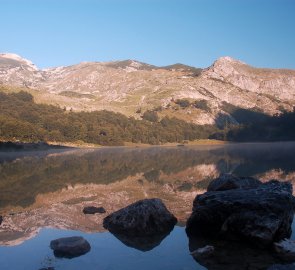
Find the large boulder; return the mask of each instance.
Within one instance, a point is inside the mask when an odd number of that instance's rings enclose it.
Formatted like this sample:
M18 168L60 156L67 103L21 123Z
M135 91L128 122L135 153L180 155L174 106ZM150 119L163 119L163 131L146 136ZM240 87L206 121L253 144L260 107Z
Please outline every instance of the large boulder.
M91 247L87 240L86 240L82 237L75 236L71 237L61 238L51 241L50 246L50 248L54 250L54 255L57 257L72 258L80 256L85 254L90 251Z
M193 204L193 210L191 215L187 222L186 232L190 235L198 235L202 234L217 235L221 235L227 239L243 239L252 242L261 246L266 246L274 242L291 236L291 225L293 218L293 204L292 187L290 183L282 182L272 180L266 183L262 183L255 188L239 188L216 191L209 191L196 197Z
M173 214L168 211L166 207L160 199L145 199L136 202L130 205L111 214L104 219L103 224L104 228L108 229L111 233L128 236L151 236L164 234L168 231L169 233L173 228L177 221Z

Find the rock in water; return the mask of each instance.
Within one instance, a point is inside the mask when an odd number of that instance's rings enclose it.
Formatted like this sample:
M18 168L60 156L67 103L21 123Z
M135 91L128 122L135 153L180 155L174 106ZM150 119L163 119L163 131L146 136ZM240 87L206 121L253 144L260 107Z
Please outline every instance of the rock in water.
M145 236L161 234L172 230L177 221L176 217L168 211L166 207L160 199L145 199L136 202L130 205L111 214L104 219L103 224L104 228L108 229L111 233L118 234L122 234L130 236Z
M210 234L219 235L221 234L228 239L245 239L261 246L266 246L274 242L291 236L291 225L293 218L293 204L292 187L290 183L282 182L272 180L266 183L262 183L255 188L240 188L217 191L210 191L196 197L193 204L193 211L187 222L186 230L189 235Z
M75 237L71 237L61 238L51 241L50 246L50 248L54 250L54 255L57 257L72 258L80 256L90 251L91 248L89 243L82 237L78 237L74 236Z
M106 213L106 211L103 207L87 206L88 207L84 207L83 212L85 214L94 214L99 213L103 214L101 213Z

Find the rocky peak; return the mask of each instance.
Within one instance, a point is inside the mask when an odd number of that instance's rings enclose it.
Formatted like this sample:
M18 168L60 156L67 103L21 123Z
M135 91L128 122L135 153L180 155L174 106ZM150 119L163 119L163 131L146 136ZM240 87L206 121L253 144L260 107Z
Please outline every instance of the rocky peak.
M35 64L34 64L30 61L16 54L10 53L1 53L0 56L0 65L8 65L21 66L25 66L32 71L37 71L38 69Z
M294 90L295 88L295 70L274 69L260 68L256 68L236 59L226 56L227 57L222 57L215 61L213 65L203 71L202 74L203 78L225 82L241 89L259 94L263 94L272 95L275 99L286 100L294 100L295 96Z
M24 87L35 87L38 81L42 80L42 76L41 71L39 71L37 67L30 61L16 54L10 53L0 53L0 83L7 85L17 86Z
M239 70L238 70L240 66L246 66L246 64L245 63L228 56L224 56L226 57L221 57L214 62L210 67L204 70L203 75L205 75L205 77L210 77L214 79L218 79L223 81L227 78L234 75L239 74Z

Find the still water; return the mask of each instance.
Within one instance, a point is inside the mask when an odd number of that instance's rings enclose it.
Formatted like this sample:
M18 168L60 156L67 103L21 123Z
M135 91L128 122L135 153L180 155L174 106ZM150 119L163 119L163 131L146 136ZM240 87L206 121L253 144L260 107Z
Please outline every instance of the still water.
M208 265L193 259L190 255L189 242L184 229L185 223L191 211L193 200L197 194L205 192L209 182L221 173L233 173L240 176L254 176L264 181L271 179L278 179L295 183L295 143L268 143L264 144L236 144L213 146L128 148L78 149L26 152L0 152L0 215L4 217L0 229L0 260L1 270L37 270L43 267L54 267L54 269L88 270L97 269L107 270L118 269L176 269L207 269ZM143 251L136 244L127 246L103 228L102 221L105 216L140 199L160 197L167 207L178 219L178 224L167 237L147 251ZM245 249L244 253L240 250L238 254L231 251L221 255L227 261L211 262L210 269L264 269L275 262L268 255ZM91 251L83 256L71 259L55 258L49 247L50 241L57 238L76 235L85 237L91 245ZM83 215L83 206L102 206L107 210L107 214ZM246 258L254 262L251 268L240 263ZM261 265L259 260L270 262Z

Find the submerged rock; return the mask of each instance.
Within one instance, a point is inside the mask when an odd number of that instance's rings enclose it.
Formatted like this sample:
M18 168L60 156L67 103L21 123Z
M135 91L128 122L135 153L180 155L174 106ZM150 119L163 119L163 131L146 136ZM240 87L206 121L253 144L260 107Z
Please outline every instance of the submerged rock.
M164 234L172 230L177 221L176 217L168 211L166 207L160 199L145 199L136 202L130 205L111 214L104 219L103 224L104 228L108 229L112 233L117 234L121 234L127 236L144 236L159 235Z
M252 187L256 181L249 180L245 188L241 187L232 189L227 189L219 191L209 191L196 197L193 204L193 211L187 222L186 232L190 235L208 234L211 235L221 235L228 239L241 239L246 240L261 246L266 246L274 242L291 236L291 225L293 218L293 204L292 187L290 183L279 182L275 180L265 183L257 184L257 187ZM232 178L234 185L239 187L239 183L245 179ZM222 182L223 180L216 179L215 182Z
M106 211L103 207L87 206L85 208L84 206L83 213L86 214L94 214L99 213L103 214L101 213L106 213Z
M82 237L81 237L73 236L75 237L71 237L61 238L51 241L50 246L50 248L54 250L54 255L57 257L72 258L80 256L89 252L91 248L89 243Z

